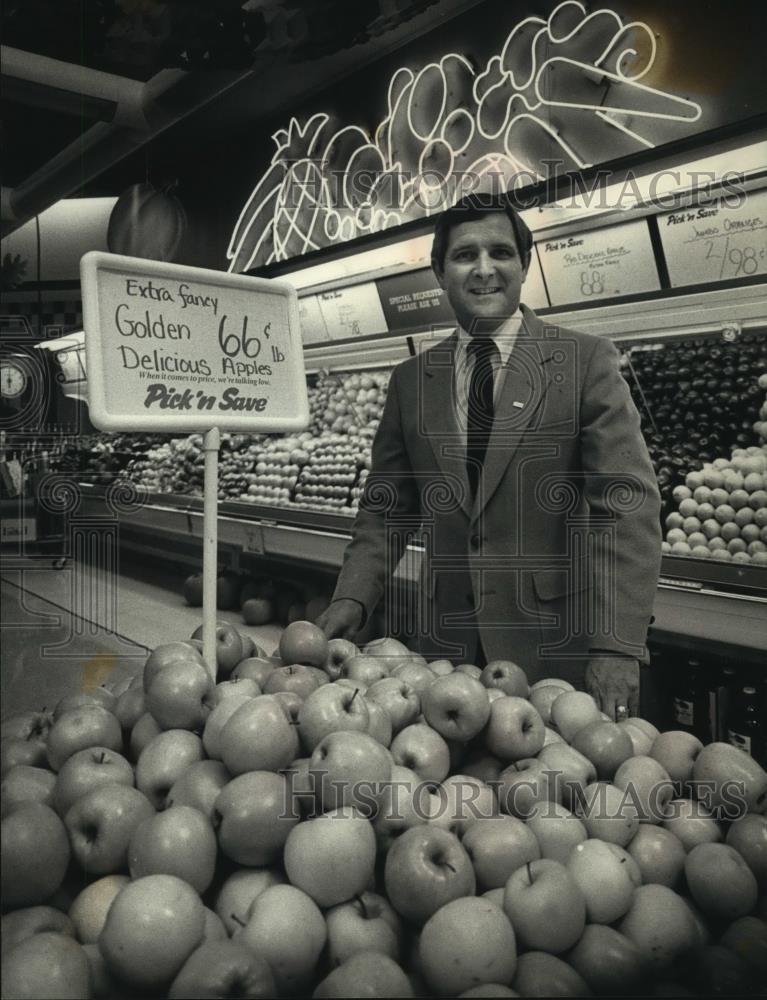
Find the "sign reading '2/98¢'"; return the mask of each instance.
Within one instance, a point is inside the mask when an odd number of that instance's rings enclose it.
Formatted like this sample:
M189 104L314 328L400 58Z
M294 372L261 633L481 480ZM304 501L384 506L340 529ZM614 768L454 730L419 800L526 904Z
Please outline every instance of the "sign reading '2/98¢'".
M90 417L95 426L105 430L201 431L213 427L250 433L299 430L307 426L309 414L297 299L294 288L281 282L92 251L82 258L81 271Z

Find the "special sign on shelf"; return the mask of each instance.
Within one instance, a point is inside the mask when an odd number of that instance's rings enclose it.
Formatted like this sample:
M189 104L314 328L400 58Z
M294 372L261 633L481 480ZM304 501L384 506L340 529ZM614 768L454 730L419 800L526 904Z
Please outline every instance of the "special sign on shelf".
M309 413L297 295L293 287L279 282L92 251L81 259L81 273L90 416L94 425L106 431L204 432L203 607L203 656L213 681L216 677L216 583L218 556L218 456L221 429L249 433L303 430L309 423ZM246 536L245 547L250 552L259 552L260 530Z
M90 416L95 426L108 431L202 431L212 428L252 433L300 430L308 425L309 413L296 291L287 283L98 252L83 256L81 270Z

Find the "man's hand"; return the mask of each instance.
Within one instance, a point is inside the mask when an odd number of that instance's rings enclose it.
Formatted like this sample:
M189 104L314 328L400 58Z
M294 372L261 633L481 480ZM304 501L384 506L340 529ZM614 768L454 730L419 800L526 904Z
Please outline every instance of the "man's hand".
M353 599L339 599L331 603L326 610L317 617L315 624L324 631L327 638L332 639L338 637L353 641L362 624L364 610L361 603Z
M639 662L635 659L604 654L592 656L588 663L585 674L585 689L593 696L601 710L611 718L617 721L639 714L639 683L640 671Z

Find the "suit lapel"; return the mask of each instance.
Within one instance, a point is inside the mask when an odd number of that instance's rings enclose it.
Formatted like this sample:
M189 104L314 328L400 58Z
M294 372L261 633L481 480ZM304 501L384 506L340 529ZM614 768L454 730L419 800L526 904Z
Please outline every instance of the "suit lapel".
M456 423L454 413L454 367L458 336L457 332L424 353L424 376L421 395L423 416L419 418L419 433L428 440L438 464L447 477L456 483L456 494L461 493L461 508L470 517L472 503L469 494L469 486L465 460L465 450Z
M495 408L495 415L480 485L472 512L476 516L489 502L514 456L528 427L543 403L550 380L545 362L550 359L552 343L543 339L543 325L532 311L523 306L523 322L505 368L504 380Z

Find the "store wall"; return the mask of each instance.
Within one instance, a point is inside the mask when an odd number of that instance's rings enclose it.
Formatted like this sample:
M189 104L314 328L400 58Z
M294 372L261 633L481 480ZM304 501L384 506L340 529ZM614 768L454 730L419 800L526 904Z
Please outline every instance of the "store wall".
M26 263L25 282L58 282L79 281L79 265L82 255L91 250L107 250L106 237L109 216L117 198L74 198L61 200L2 240L0 247L1 256L19 254ZM37 273L38 244L38 229L39 239L40 273Z

